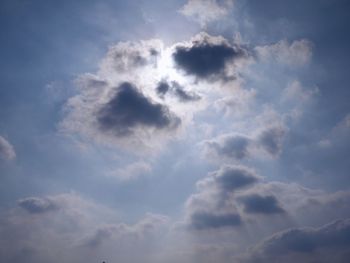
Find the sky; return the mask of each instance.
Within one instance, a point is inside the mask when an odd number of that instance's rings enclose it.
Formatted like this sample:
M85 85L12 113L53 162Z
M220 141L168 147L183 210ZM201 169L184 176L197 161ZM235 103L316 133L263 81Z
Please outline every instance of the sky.
M0 258L2 262L27 263L65 262L88 263L104 262L153 263L269 263L273 262L346 263L350 255L350 110L348 81L350 35L349 2L345 0L312 0L308 1L252 0L99 0L56 1L1 0L0 7L0 191Z

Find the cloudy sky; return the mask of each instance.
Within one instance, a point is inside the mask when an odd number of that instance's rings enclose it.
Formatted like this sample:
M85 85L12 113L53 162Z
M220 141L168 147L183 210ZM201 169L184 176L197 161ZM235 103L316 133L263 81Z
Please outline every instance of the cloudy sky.
M308 1L252 0L100 0L57 1L37 0L2 0L0 4L0 108L0 258L2 262L27 263L95 262L144 263L252 263L291 262L346 263L350 255L350 95L348 80L350 35L349 4L347 0L312 0Z

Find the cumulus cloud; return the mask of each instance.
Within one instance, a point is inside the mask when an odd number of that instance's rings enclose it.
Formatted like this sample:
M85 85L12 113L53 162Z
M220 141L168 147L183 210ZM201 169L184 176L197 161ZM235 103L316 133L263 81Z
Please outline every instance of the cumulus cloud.
M292 218L297 218L299 223L315 225L324 224L337 218L346 217L350 216L350 205L347 203L350 199L350 192L338 192L331 194L323 191L306 188L296 184L292 184L273 181L266 181L253 170L243 166L225 165L218 170L208 174L205 178L197 182L197 192L191 195L186 202L186 224L191 228L199 230L205 230L225 228L236 228L244 225L247 229L256 229L257 226L263 227L265 233L273 233L282 229L296 226L296 222ZM271 219L275 223L271 225ZM260 238L265 237L261 233ZM258 232L255 233L259 236Z
M202 26L204 26L207 24L216 20L219 20L226 16L231 10L233 6L233 0L188 0L188 2L181 8L180 12L184 15L191 18Z
M235 160L235 161L256 156L261 152L266 155L273 157L277 157L280 153L282 151L283 141L287 129L282 125L273 125L265 128L255 135L251 136L247 136L235 133L229 134L225 134L211 140L204 141L203 145L204 145L203 151L204 155L211 158L213 157L217 160L221 160L225 161L230 160Z
M157 139L169 137L176 132L181 123L181 119L172 112L167 105L157 102L149 96L145 95L141 87L137 87L134 83L128 82L121 82L115 87L108 85L106 81L101 80L95 76L88 75L78 84L82 86L82 93L79 95L70 99L66 105L67 115L61 124L62 131L79 133L87 137L91 137L100 142L107 142L128 148L137 149L150 147L155 140L155 135L159 134Z
M266 262L318 262L322 263L331 262L347 262L350 255L349 249L350 243L350 219L344 219L342 220L338 220L317 228L293 228L275 234L266 239L252 249L249 254L242 262L252 263L257 262L265 263Z
M199 79L219 79L224 80L231 79L235 79L236 77L234 68L238 65L240 60L244 60L248 58L248 52L237 44L232 45L225 39L221 37L213 37L205 33L201 33L194 37L190 43L180 44L176 45L173 55L174 60L179 69L183 70L186 74L194 76Z
M221 228L226 227L236 227L241 225L242 221L236 206L233 202L231 202L232 195L236 190L243 189L257 183L261 178L252 170L242 166L225 166L220 169L211 173L204 179L197 183L198 193L191 195L186 204L187 216L187 223L189 227L199 230L204 230Z
M104 105L100 108L97 116L97 120L99 124L99 128L103 131L111 132L117 136L126 136L134 133L137 128L149 128L162 129L166 128L170 129L174 129L179 125L180 121L177 117L170 113L167 107L157 103L153 103L133 86L131 83L125 82L119 86L115 95Z
M290 43L286 40L282 40L276 43L271 45L259 46L255 48L258 57L263 61L268 61L275 62L292 66L299 66L307 64L311 60L312 54L312 43L308 40L302 39L300 40L296 40Z
M60 124L60 128L64 133L74 134L78 139L89 140L93 139L95 142L118 146L131 151L141 153L161 148L166 141L176 138L191 120L194 113L205 107L205 103L201 101L202 95L196 84L186 78L176 69L172 51L183 44L178 43L173 46L165 48L162 42L158 40L148 40L150 41L126 42L121 42L111 47L100 63L98 71L93 74L89 73L80 75L76 80L77 94L69 99L65 105L65 115ZM222 37L213 38L206 34L208 42L225 41ZM235 48L227 46L231 50L235 50Z
M4 137L0 136L0 159L7 160L13 160L16 156L16 154L14 148Z

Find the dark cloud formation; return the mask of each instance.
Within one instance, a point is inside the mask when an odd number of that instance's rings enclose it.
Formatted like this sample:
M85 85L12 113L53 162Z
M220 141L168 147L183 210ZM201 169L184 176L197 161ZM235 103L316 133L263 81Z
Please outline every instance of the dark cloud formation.
M254 194L243 197L238 200L243 203L244 207L244 211L247 213L260 214L278 214L283 213L285 212L283 208L281 208L275 196L270 195L266 196L262 196L258 194Z
M170 87L170 86L167 81L161 81L160 83L159 81L157 88L156 86L156 91L159 96L164 97L165 94L169 91Z
M206 79L219 75L224 76L226 66L228 62L244 56L245 54L243 50L236 46L231 46L225 41L211 41L211 36L206 35L199 40L192 41L192 46L177 46L173 55L174 60L178 67L185 71L188 74L193 75L199 78Z
M286 132L285 126L280 125L274 126L265 128L256 135L251 137L246 136L238 134L228 134L222 135L216 138L204 142L204 153L210 157L214 157L219 160L240 160L256 156L260 151L272 157L278 156L282 150L283 142Z
M259 181L260 177L257 176L253 171L241 166L224 166L218 171L213 174L215 179L216 184L222 189L225 191L231 191L251 185Z
M187 203L187 207L189 215L188 220L188 224L191 229L204 230L215 229L223 227L237 227L244 223L243 222L236 208L233 195L236 190L251 186L261 179L254 171L242 166L229 166L227 165L216 171L209 174L208 177L202 180L197 183L198 189L200 190L198 194L195 194L190 197Z
M242 222L240 217L239 214L233 213L227 214L229 213L223 214L216 214L208 212L197 212L191 215L191 227L198 230L207 229L213 229L225 227L235 227L241 225Z
M250 156L249 147L251 140L250 138L242 135L233 134L233 135L222 136L216 140L206 141L206 145L208 153L215 153L219 157L223 157L231 159L240 160L246 158Z
M350 253L349 249L350 245L350 219L346 219L342 220L338 220L318 228L294 228L277 233L266 239L254 248L251 253L244 262L250 262L248 263L259 262L263 263L272 262L285 262L289 263L294 262L316 262L325 263L332 262L343 263L348 262Z
M286 132L284 127L272 127L260 132L262 133L258 136L257 140L261 147L268 153L273 156L275 156L279 154L281 150L282 146L282 141Z
M201 97L195 93L186 91L180 84L173 80L170 84L166 81L162 81L158 83L156 90L157 94L163 99L165 95L170 92L176 97L177 97L179 101L183 102L187 102L196 101L201 99Z
M101 130L111 131L118 136L125 136L133 133L133 129L142 126L151 127L157 129L172 129L177 127L180 123L180 119L173 115L166 106L156 103L151 102L149 98L148 98L138 91L134 85L128 82L123 82L118 88L117 92L112 99L99 110L97 118Z
M200 100L201 98L200 96L194 93L191 93L184 90L184 88L175 82L174 85L174 92L178 99L183 102L187 102Z
M28 212L32 214L38 214L56 210L59 209L59 205L57 204L52 200L45 198L30 197L28 198L19 200L18 203L19 206L24 209Z

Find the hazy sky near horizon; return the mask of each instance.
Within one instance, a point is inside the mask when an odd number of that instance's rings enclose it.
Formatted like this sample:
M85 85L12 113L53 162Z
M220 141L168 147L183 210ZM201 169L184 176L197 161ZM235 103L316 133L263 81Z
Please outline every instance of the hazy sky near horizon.
M277 0L155 0L47 1L3 0L0 4L0 117L0 261L17 263L100 262L254 263L277 262L346 262L350 255L350 112L348 79L350 38L349 19L350 4L344 0L281 1Z

